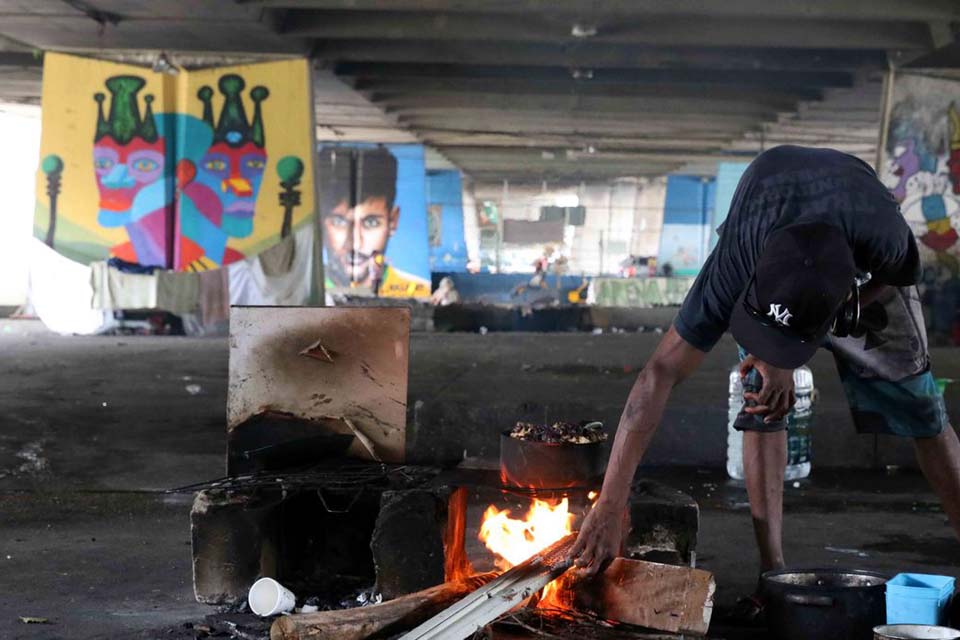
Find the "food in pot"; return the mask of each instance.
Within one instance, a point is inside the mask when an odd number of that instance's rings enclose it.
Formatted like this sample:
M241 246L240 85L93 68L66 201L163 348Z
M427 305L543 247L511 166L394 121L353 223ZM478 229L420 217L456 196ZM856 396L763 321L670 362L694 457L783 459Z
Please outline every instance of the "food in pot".
M532 442L537 442L559 444L590 444L605 441L607 436L602 427L602 423L596 421L579 423L557 422L551 425L536 423L518 422L509 434L511 438Z

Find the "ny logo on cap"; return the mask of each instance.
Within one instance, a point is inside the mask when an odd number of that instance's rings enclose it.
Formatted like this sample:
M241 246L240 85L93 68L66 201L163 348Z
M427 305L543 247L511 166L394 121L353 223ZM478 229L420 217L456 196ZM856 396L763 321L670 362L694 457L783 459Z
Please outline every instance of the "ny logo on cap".
M781 304L770 304L770 309L767 315L771 317L780 325L790 327L789 322L792 316L788 308L784 308L781 312Z

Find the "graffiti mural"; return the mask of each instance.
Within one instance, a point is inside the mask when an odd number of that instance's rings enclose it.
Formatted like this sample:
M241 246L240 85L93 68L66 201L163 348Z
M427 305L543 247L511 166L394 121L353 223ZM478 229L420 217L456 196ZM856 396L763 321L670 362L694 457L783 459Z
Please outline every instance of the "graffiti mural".
M426 174L422 147L418 145L391 145L387 146L322 144L318 156L318 184L323 235L326 284L330 289L396 297L425 297L430 295L430 278L426 200Z
M93 94L98 109L93 148L93 165L99 196L97 221L101 227L124 227L129 241L113 246L111 254L129 261L152 266L165 266L167 261L167 230L171 215L172 193L167 184L168 175L166 158L167 140L160 132L152 110L153 94L143 96L144 116L140 115L138 95L146 83L143 78L132 75L119 75L108 78L104 83L110 94L109 101L103 91ZM105 101L109 103L106 117L103 110Z
M299 60L195 71L182 70L174 77L141 68L50 53L44 66L42 164L38 173L35 235L69 258L84 263L114 257L143 265L198 271L221 267L261 252L309 222L313 209L311 122L306 61ZM85 93L91 97L88 106L71 98ZM272 92L285 96L283 101L268 100Z
M921 292L927 311L927 320L933 333L952 338L955 343L960 337L957 309L960 297L960 161L960 82L916 74L897 75L894 87L894 99L887 131L886 159L881 169L881 176L900 204L900 208L919 242L924 266Z

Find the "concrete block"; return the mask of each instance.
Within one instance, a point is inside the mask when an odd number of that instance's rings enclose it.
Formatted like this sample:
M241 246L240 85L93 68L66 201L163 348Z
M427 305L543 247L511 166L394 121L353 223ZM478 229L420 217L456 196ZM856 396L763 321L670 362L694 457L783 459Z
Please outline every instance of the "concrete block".
M229 605L241 602L246 598L249 588L259 576L276 576L277 562L277 532L273 524L274 511L281 501L281 492L259 492L255 493L200 491L195 498L191 513L191 533L193 556L193 572L195 596L198 602L214 605Z
M376 572L376 591L382 593L385 599L390 599L444 582L445 574L444 532L446 528L448 495L441 490L415 490L386 491L381 495L380 508L370 545Z
M688 564L696 549L699 526L699 506L693 498L682 492L653 481L643 479L635 481L632 487L628 506L630 522L630 529L626 541L625 555L630 558L666 561L675 556L682 564Z

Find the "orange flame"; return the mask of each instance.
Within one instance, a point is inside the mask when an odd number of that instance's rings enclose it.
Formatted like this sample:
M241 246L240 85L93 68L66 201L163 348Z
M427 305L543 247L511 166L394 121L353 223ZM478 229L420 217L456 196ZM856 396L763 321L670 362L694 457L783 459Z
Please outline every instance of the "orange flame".
M524 561L572 532L574 514L569 511L569 500L565 498L555 505L535 498L525 517L520 519L510 517L510 510L500 510L492 505L488 507L483 517L478 538L496 555L496 566L502 570L506 570ZM558 587L556 580L544 587L540 601L541 606L548 601L554 602Z

